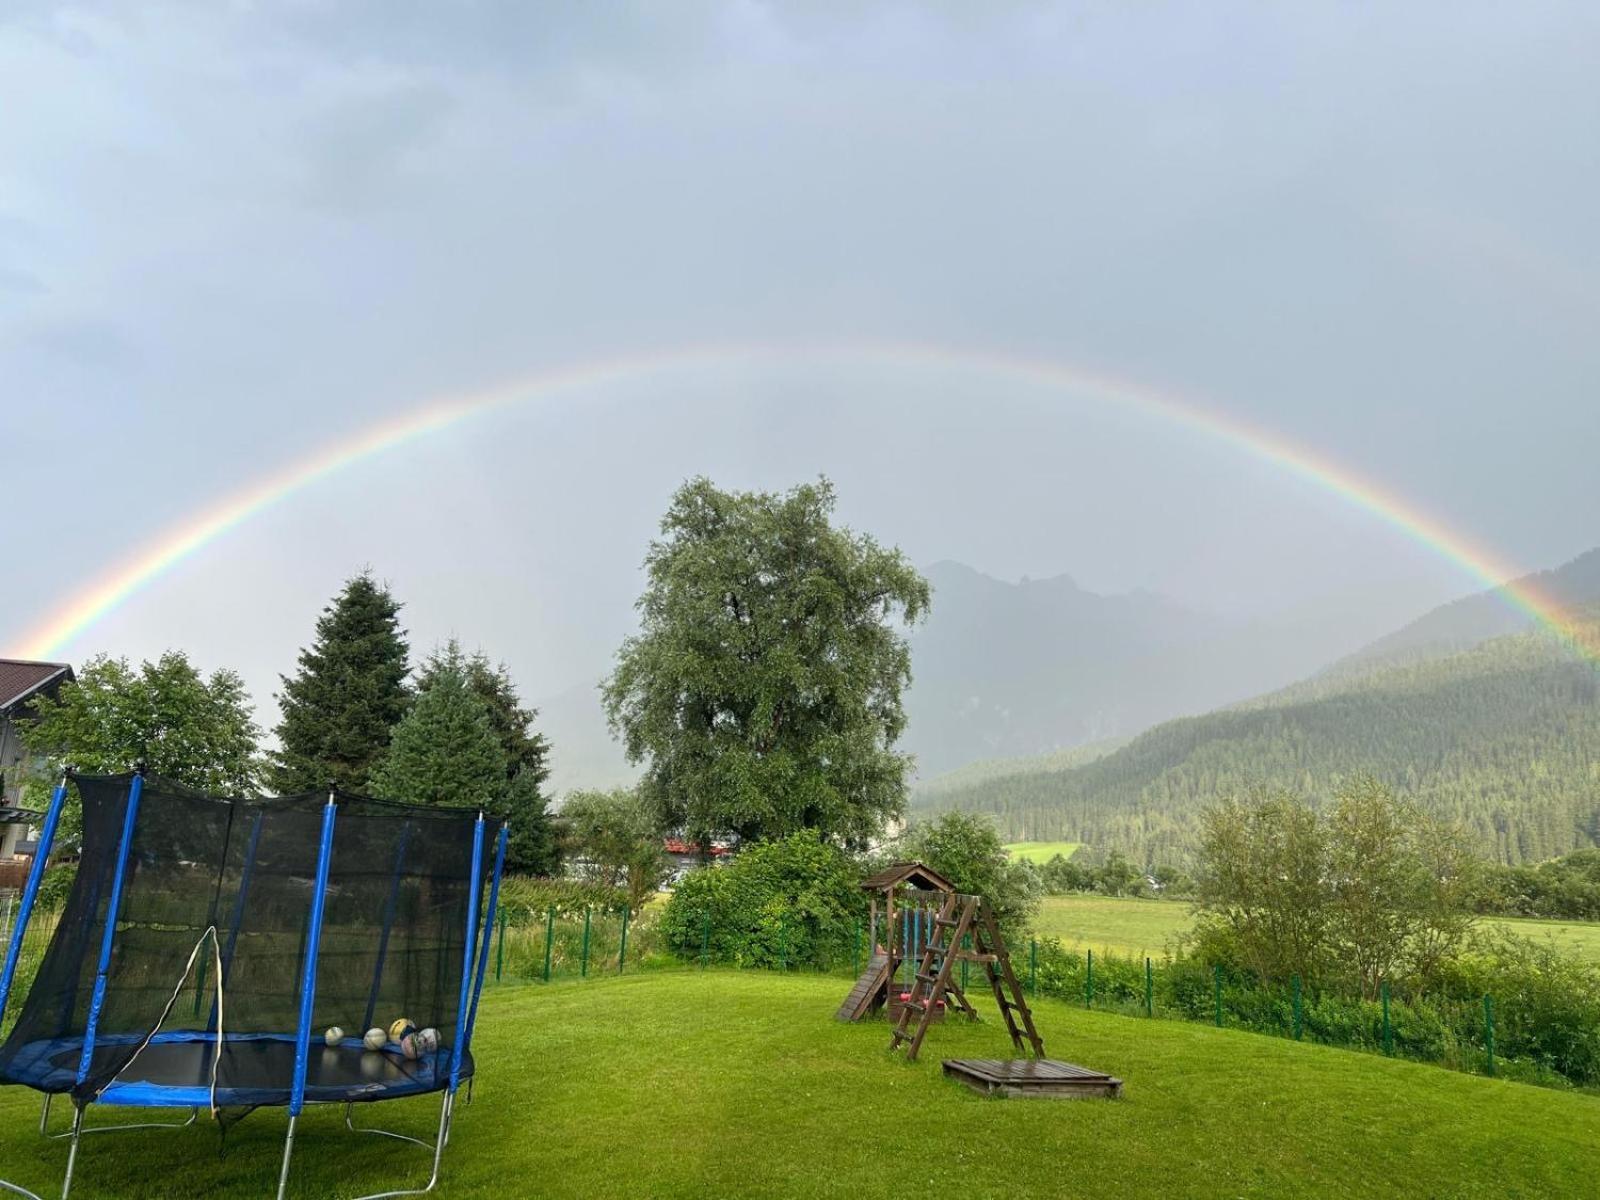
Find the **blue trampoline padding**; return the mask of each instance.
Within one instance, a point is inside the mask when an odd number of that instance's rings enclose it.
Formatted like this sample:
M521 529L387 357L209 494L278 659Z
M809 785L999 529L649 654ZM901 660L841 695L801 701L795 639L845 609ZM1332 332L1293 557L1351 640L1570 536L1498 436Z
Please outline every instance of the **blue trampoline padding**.
M407 1060L393 1042L380 1051L367 1051L359 1038L346 1038L335 1047L327 1047L320 1038L313 1041L308 1059L305 1099L309 1103L377 1101L439 1090L450 1084L450 1053L447 1048L419 1060ZM206 1107L211 1103L210 1072L216 1037L203 1031L178 1030L160 1033L97 1097L97 1103L154 1107ZM227 1033L216 1095L218 1106L287 1105L290 1100L296 1040L292 1033ZM81 1035L33 1042L21 1048L4 1071L4 1080L53 1093L72 1091L82 1048ZM107 1035L96 1038L96 1051L124 1050L142 1039L137 1035ZM463 1076L471 1075L471 1053L464 1059Z

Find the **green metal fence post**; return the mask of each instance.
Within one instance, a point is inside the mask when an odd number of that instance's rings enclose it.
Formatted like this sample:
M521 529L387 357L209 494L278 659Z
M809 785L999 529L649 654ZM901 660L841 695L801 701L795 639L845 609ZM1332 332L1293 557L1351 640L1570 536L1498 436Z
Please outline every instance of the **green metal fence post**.
M703 923L701 961L701 969L704 970L707 964L709 952L710 918L709 910L703 914Z
M1145 1010L1147 1018L1153 1016L1153 969L1151 959L1147 956L1145 962Z
M1093 986L1093 966L1094 962L1092 949L1086 951L1086 979L1085 988L1086 1008L1092 1008L1094 991Z
M1303 986L1301 976L1297 973L1292 978L1293 993L1292 998L1292 1024L1293 1036L1296 1041L1301 1040L1303 1032Z
M1033 939L1030 943L1030 956L1028 990L1032 992L1036 991L1037 953L1037 940Z
M619 975L624 973L630 910L626 904L622 908L622 916L618 971Z
M1483 998L1485 1024L1486 1072L1489 1076L1495 1076L1495 1033L1494 1004L1492 995L1486 994Z
M1393 1056L1393 1041L1390 1011L1390 988L1389 983L1386 979L1381 985L1382 1025L1382 1042L1384 1054Z
M553 945L553 937L556 907L552 905L548 907L547 919L546 944L544 958L543 980L549 983L551 976Z
M499 915L499 936L497 945L496 964L496 972L495 976L497 983L503 979L503 965L508 912L507 908L501 908Z
M584 925L581 956L580 973L581 977L586 977L589 954L591 926L591 907L586 905L584 913Z
M1222 990L1222 985L1220 963L1213 968L1215 1024L1220 1029L1223 1025Z

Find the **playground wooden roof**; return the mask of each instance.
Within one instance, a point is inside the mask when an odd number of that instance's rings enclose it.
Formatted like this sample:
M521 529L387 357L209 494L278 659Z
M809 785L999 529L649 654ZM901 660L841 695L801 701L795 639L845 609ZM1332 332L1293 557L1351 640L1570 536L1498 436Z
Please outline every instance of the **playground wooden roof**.
M864 890L886 890L904 883L925 890L952 892L957 890L952 882L930 867L920 862L898 862L863 880L860 887Z

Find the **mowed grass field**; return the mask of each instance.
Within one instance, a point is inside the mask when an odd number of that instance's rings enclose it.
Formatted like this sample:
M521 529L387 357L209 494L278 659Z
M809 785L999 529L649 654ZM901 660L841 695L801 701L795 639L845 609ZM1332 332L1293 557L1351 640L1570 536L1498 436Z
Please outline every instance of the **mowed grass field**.
M1192 923L1190 906L1182 902L1077 894L1045 897L1035 922L1036 935L1058 937L1064 945L1125 955L1159 957ZM1600 924L1504 918L1484 918L1484 923L1499 926L1524 937L1550 941L1564 951L1592 962L1600 962Z
M1009 1057L1010 1046L987 1003L984 1023L935 1026L916 1064L886 1054L888 1027L880 1020L850 1026L832 1019L848 979L717 970L669 972L551 985L507 985L485 995L478 1033L479 1077L473 1104L461 1107L446 1158L439 1197L861 1197L889 1194L1019 1197L1586 1197L1594 1195L1593 1148L1600 1140L1600 1099L1240 1032L1097 1013L1041 1000L1037 1020L1054 1056L1113 1072L1126 1081L1122 1101L989 1101L940 1075L940 1057ZM222 1156L214 1128L139 1132L86 1138L73 1197L271 1196L286 1122L282 1110L263 1109L232 1129ZM313 1111L300 1124L290 1196L325 1198L421 1184L427 1155L411 1146L343 1131L337 1110ZM3 1174L48 1196L58 1187L67 1146L37 1137L35 1094L8 1088L0 1098ZM359 1119L431 1137L438 1101L420 1098L358 1109Z
M1014 858L1041 864L1058 855L1069 859L1081 847L1082 843L1061 841L1063 842L1018 842L1005 845L1003 849Z

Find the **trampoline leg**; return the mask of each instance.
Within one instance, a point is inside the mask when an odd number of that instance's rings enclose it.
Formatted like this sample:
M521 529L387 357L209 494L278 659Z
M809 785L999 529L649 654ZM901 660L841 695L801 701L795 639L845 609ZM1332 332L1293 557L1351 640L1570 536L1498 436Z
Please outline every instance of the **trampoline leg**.
M69 1195L74 1176L76 1158L78 1152L84 1112L84 1106L75 1104L71 1140L61 1195L62 1200L68 1200Z
M357 1200L392 1200L392 1198L421 1195L432 1191L439 1181L442 1154L448 1139L453 1109L454 1094L446 1090L442 1104L440 1121L433 1149L433 1161L431 1175L426 1184L420 1188L385 1191L357 1198ZM403 1137L402 1139L424 1145L418 1139Z
M43 1101L39 1126L39 1131L41 1136L45 1135L47 1131L49 1116L53 1097L53 1093L45 1093Z
M292 1115L289 1119L277 1195L277 1200L284 1200L286 1193L292 1155L297 1117Z

